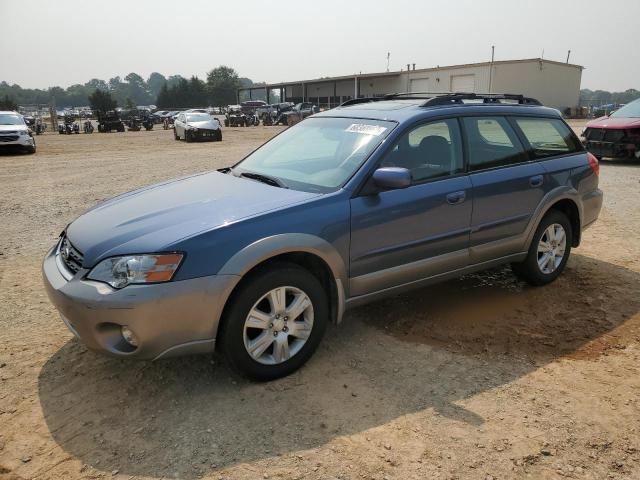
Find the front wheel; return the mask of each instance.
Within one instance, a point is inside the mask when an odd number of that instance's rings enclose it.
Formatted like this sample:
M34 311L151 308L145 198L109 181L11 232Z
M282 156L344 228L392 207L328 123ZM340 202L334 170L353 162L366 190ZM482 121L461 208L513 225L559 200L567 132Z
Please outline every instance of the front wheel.
M516 275L534 286L541 286L552 282L561 274L568 260L571 249L573 232L570 221L564 213L553 209L551 212L547 213L540 223L535 233L526 258L522 263L512 264L512 269Z
M241 374L256 380L264 381L286 376L299 368L311 357L321 340L329 319L327 295L318 279L305 269L292 264L280 264L253 277L230 299L231 303L221 326L220 342L223 353L233 368Z

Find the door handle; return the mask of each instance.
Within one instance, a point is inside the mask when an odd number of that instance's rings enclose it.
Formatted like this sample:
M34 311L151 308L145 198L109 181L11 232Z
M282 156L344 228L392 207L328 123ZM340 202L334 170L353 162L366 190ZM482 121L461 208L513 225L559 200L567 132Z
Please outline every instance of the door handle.
M448 203L453 205L458 204L464 202L466 195L465 191L458 191L447 194L446 198Z
M529 183L531 187L538 187L542 185L543 183L543 176L541 175L537 175L529 178Z

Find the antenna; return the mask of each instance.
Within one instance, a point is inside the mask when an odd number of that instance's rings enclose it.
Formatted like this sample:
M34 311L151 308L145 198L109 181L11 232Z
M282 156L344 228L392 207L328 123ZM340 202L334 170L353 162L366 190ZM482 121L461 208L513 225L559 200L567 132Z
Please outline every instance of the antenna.
M390 55L390 52L387 52L387 62L386 71L389 72Z
M569 61L570 55L571 54L571 50L568 50L566 62L568 65Z

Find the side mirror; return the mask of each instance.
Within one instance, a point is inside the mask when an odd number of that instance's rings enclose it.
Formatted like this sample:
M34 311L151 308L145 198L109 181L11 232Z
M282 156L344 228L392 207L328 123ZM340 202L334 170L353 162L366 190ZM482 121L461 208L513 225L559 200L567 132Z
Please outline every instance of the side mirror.
M407 168L393 167L383 167L377 169L373 174L373 181L376 186L382 189L400 189L410 187L412 180L411 172Z

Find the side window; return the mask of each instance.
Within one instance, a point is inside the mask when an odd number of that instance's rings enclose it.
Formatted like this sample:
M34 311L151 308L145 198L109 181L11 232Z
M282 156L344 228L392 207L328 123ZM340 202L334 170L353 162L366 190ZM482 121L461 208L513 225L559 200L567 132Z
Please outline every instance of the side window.
M539 158L576 152L581 150L576 144L574 138L565 123L558 119L546 118L515 118L516 123L522 132L535 156Z
M447 119L417 126L402 136L387 154L383 160L381 166L391 166L407 168L411 171L414 183L426 180L450 175L462 172L464 169L461 139L458 123L455 119Z
M529 160L524 149L508 121L502 117L464 117L463 122L468 142L470 170L479 170L523 162Z

